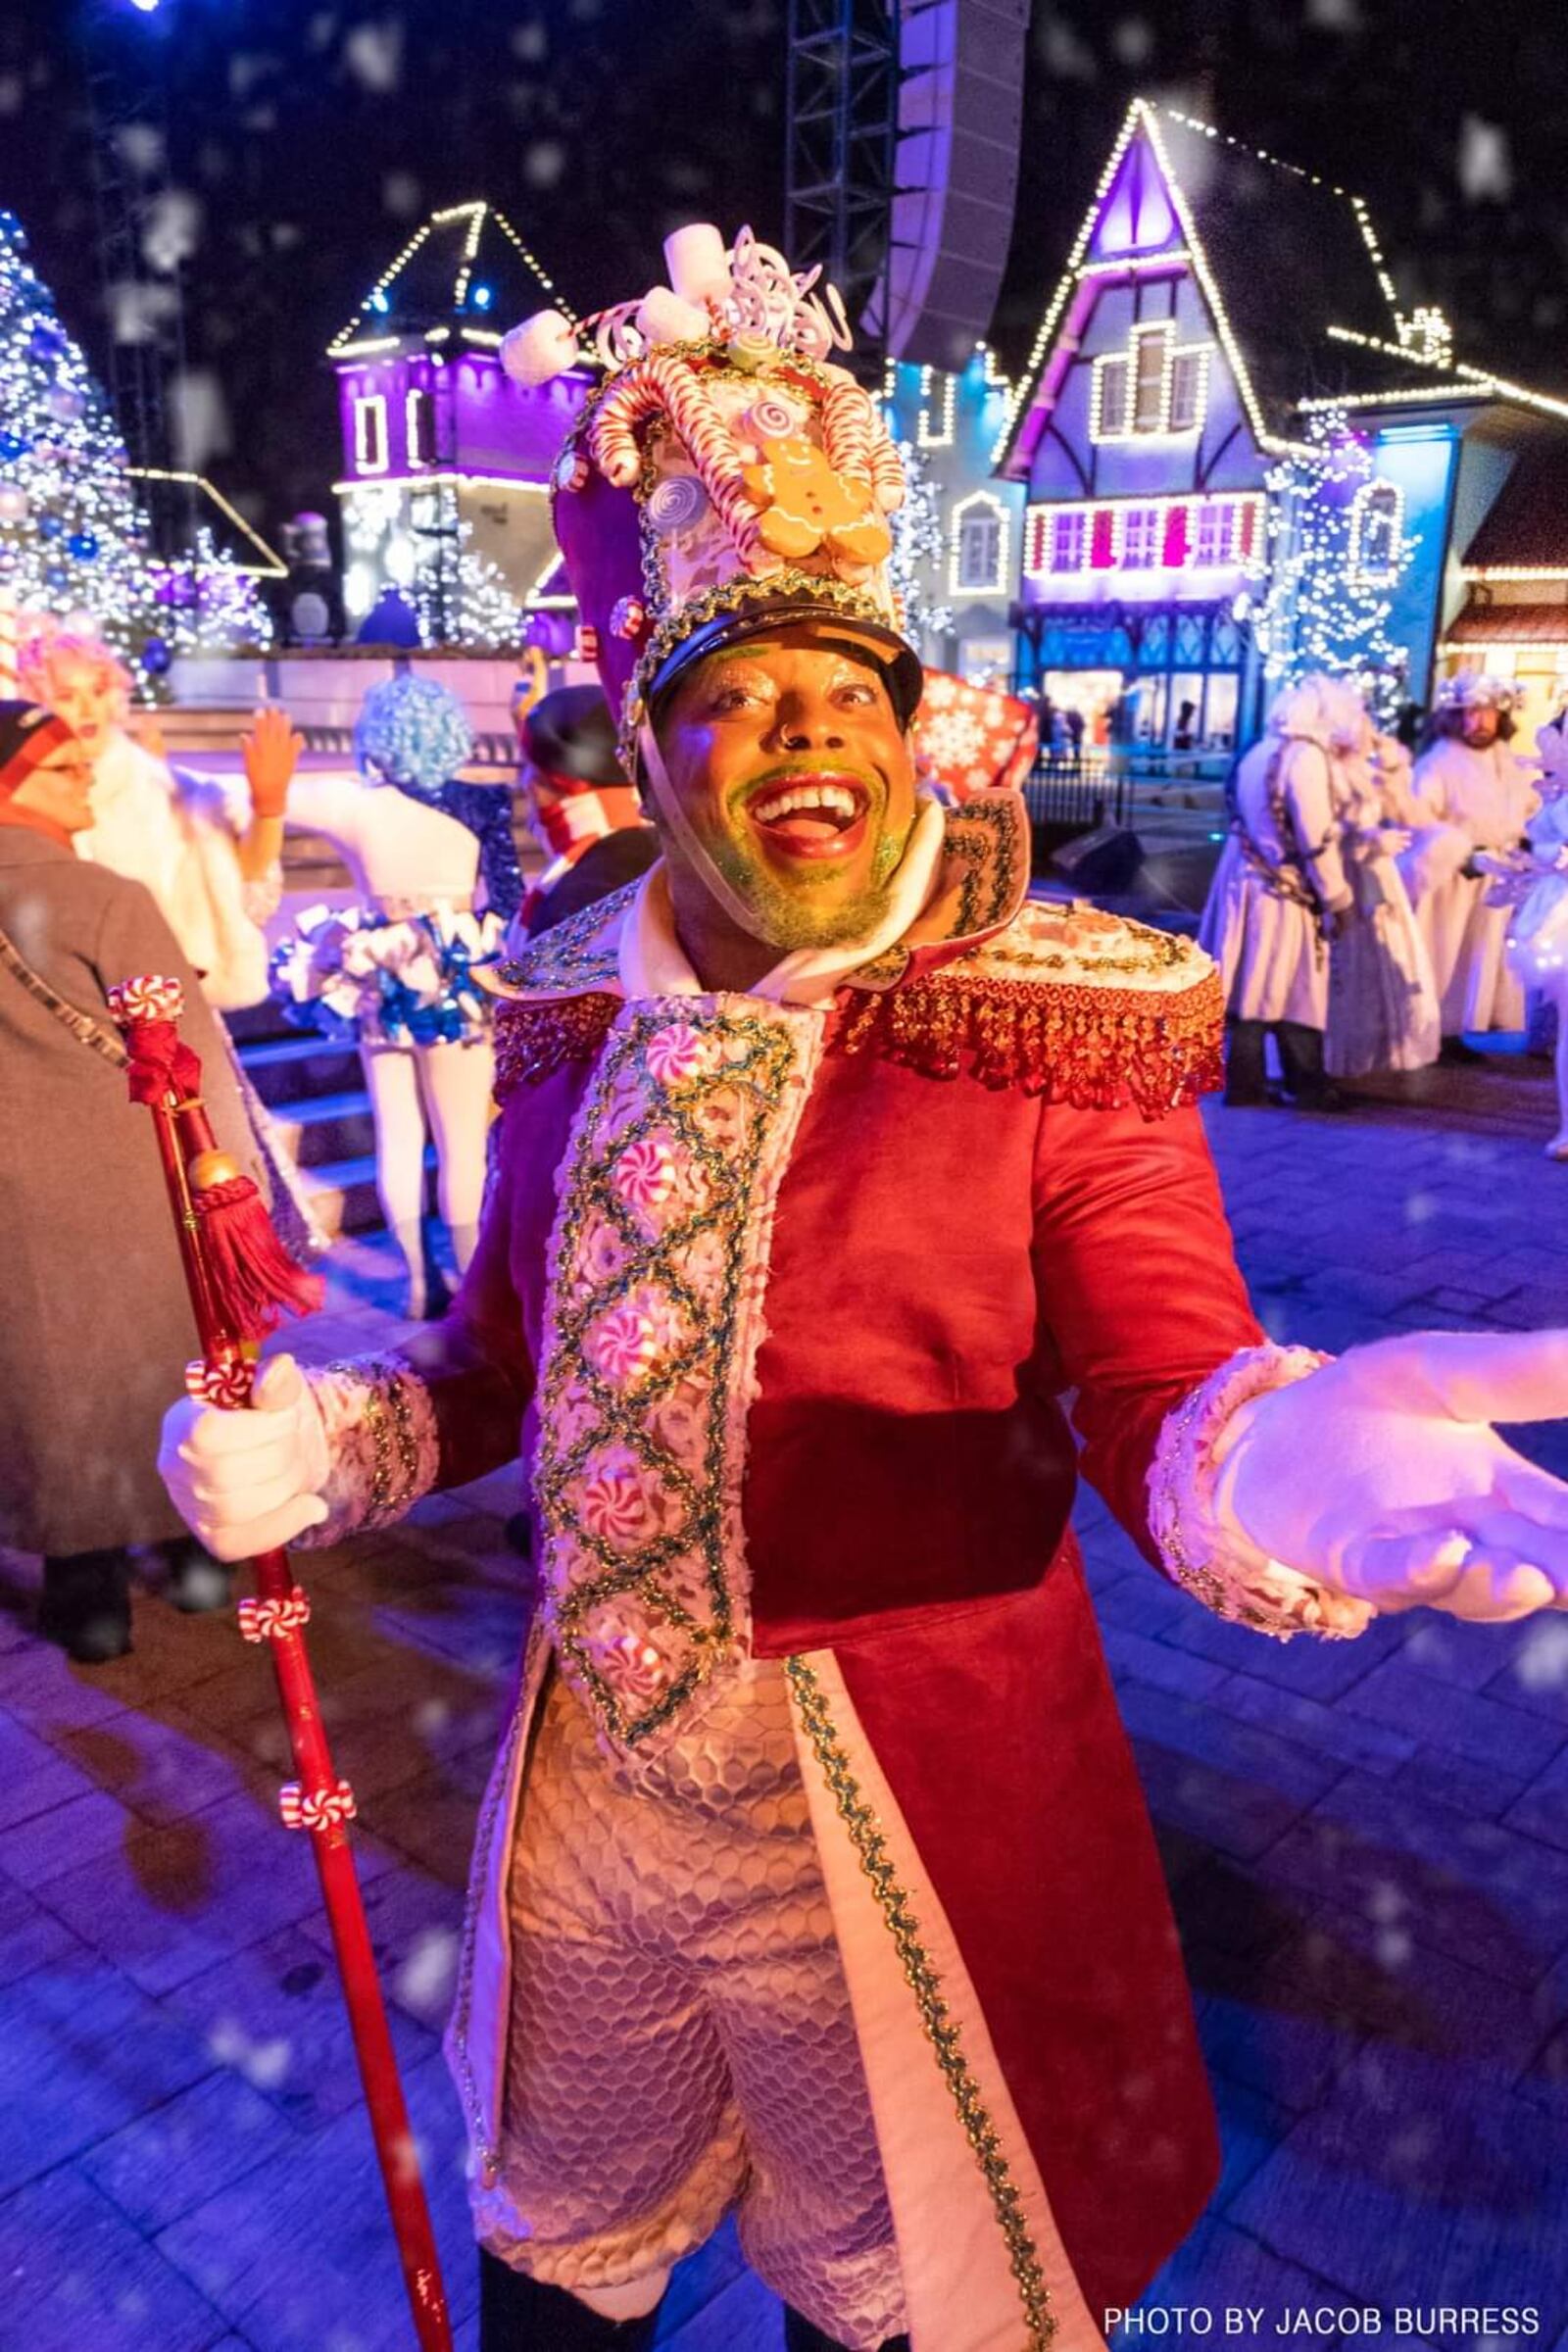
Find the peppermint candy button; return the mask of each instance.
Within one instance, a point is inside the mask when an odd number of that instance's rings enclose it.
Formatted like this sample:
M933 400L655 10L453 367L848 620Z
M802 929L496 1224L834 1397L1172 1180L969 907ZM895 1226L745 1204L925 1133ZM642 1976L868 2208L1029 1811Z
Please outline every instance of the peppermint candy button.
M589 478L590 467L587 460L575 445L569 443L560 452L551 475L556 492L564 494L577 492L584 488Z
M659 1029L649 1037L645 1050L646 1064L652 1077L661 1085L677 1084L695 1077L703 1069L707 1056L704 1041L696 1029L684 1022L676 1021Z
M667 1144L657 1138L642 1138L630 1143L614 1165L612 1180L618 1195L634 1210L656 1211L668 1201L677 1189L678 1172L674 1154Z

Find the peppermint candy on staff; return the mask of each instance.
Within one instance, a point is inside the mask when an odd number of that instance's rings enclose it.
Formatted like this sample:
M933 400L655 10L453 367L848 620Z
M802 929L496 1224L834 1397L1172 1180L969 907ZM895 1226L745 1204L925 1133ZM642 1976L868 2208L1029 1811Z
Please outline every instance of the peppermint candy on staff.
M356 1816L357 1804L352 1788L346 1780L340 1778L334 1788L318 1788L306 1791L298 1782L287 1783L279 1789L279 1813L285 1828L316 1832L345 1823Z
M280 1640L303 1629L311 1617L309 1596L297 1584L285 1597L246 1597L237 1604L238 1624L243 1640L258 1643L270 1639Z
M180 981L161 975L136 975L107 991L108 1006L124 1039L129 1057L128 1082L132 1101L153 1105L171 1096L193 1098L199 1093L201 1066L198 1056L181 1040L176 1025L185 1004Z
M186 1365L184 1379L187 1395L225 1410L240 1409L249 1404L255 1376L255 1368L245 1360L209 1361L197 1358Z
M159 975L137 975L110 988L108 995L109 1008L118 1025L123 1029L143 1021L175 1022L183 1013L184 998L181 983L176 979Z

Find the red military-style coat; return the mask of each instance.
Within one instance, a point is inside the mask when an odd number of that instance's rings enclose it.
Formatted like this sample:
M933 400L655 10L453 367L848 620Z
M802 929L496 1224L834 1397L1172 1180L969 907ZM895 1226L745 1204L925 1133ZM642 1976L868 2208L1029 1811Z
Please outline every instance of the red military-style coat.
M502 1112L496 1189L433 1391L448 1484L494 1464L520 1439L540 1524L545 1622L561 1663L617 1753L655 1746L740 1651L786 1660L830 1896L879 1909L923 2054L903 2067L945 2101L1000 2255L992 2320L977 2252L926 2296L925 2337L951 2351L1046 2342L1051 2322L1129 2303L1200 2214L1218 2168L1214 2123L1158 1858L1102 1656L1068 1518L1081 1467L1152 1560L1144 1483L1164 1416L1232 1352L1258 1343L1194 1099L1215 1076L1221 1006L1211 966L1189 944L1083 909L1020 905L1028 842L1019 802L1005 794L949 816L945 889L907 939L808 1012L733 997L626 999L621 942L644 883L562 925L513 968L497 1034ZM505 2008L505 1856L543 1636L537 1633L520 1714L484 1813L454 2053L481 2160L495 2130ZM927 2214L891 2177L898 2119L867 2056L902 2244L942 2237L957 2173ZM877 2008L851 1972L858 2021Z

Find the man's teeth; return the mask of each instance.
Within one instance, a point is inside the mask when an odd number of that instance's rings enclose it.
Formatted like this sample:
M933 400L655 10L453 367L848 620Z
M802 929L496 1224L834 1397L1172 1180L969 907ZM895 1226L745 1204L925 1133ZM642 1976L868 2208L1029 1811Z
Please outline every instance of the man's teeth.
M853 820L858 811L856 794L844 787L830 783L790 788L762 802L754 810L756 821L772 824L795 810L819 809Z

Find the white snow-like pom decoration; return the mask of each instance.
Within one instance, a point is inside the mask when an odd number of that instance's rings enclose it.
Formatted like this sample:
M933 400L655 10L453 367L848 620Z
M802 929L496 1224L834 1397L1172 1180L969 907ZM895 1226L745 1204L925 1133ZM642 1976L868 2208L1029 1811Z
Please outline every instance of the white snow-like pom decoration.
M537 388L574 367L579 357L578 339L568 319L559 311L547 310L533 316L506 335L501 346L501 362L509 378L523 388Z
M698 304L710 297L721 298L728 290L731 276L724 236L712 223L692 223L673 232L664 240L664 257L670 284L678 298Z
M707 310L685 300L666 287L655 286L643 300L637 312L635 323L649 346L703 340L710 331L710 321Z

